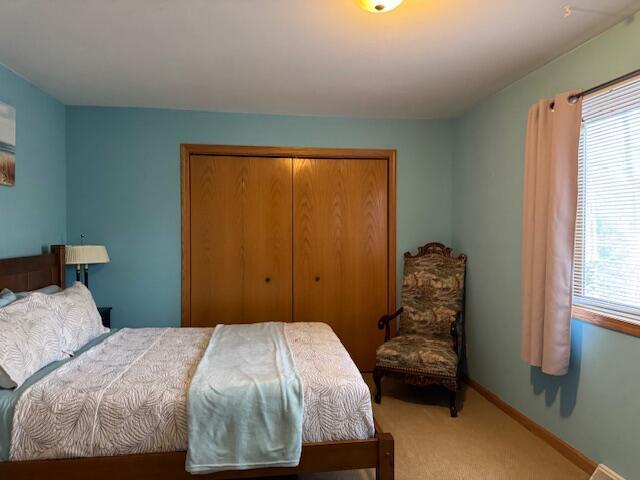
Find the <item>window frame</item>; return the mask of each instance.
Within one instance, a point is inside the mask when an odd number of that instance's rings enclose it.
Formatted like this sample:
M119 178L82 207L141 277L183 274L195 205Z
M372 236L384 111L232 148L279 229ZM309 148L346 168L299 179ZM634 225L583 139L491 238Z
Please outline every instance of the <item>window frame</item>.
M572 300L571 316L574 319L592 324L629 335L640 337L640 308L636 309L639 313L617 311L608 305L599 305L597 300L592 301L584 297L578 297L574 294ZM627 79L609 87L608 91L616 89L628 84L640 81L640 77L637 76L630 79ZM579 247L577 241L574 254L576 254L582 258L584 241L582 238ZM579 183L578 187L579 197L578 201L584 201L583 185ZM598 92L584 99L608 93L606 92ZM579 281L583 281L582 277ZM580 134L582 136L582 130Z
M599 326L611 330L638 337L640 337L640 322L627 319L617 316L612 313L598 310L591 306L581 305L573 302L571 313L574 319Z

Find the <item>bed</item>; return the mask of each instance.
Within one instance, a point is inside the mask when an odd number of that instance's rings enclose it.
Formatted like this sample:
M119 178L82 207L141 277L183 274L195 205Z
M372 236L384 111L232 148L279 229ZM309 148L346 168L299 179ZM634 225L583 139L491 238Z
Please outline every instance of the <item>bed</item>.
M331 346L331 335L320 325L287 326L292 350L304 380L305 408L302 451L299 466L227 471L203 475L204 478L222 479L266 477L327 471L375 468L377 480L393 480L394 443L392 435L383 432L373 419L373 428L367 426L365 411L371 400L330 403L317 393L339 382L339 372L348 372L354 363L340 365L339 352L334 352L336 361L327 362L325 358L313 354L314 348L309 348L308 342L324 342ZM168 415L171 419L168 438L136 453L131 453L131 449L123 449L123 453L113 449L82 451L82 441L69 440L70 448L60 450L56 455L76 458L35 459L27 447L11 461L0 463L0 476L13 479L42 477L68 479L81 478L104 479L116 476L124 480L128 479L152 477L160 479L189 478L190 474L185 471L185 437L175 425L180 425L180 415L184 415L179 386L172 396L169 388L166 397ZM133 337L145 334L166 337L176 336L181 338L167 343L167 348L182 343L191 347L183 349L184 355L191 356L192 364L205 344L208 333L207 329L146 329L142 331L127 329L106 337L93 348L55 370L59 373L76 368L86 372L99 368L101 364L111 365L110 355L118 357L117 347L127 336ZM15 291L29 291L53 284L64 287L64 246L51 246L51 253L36 256L0 260L0 289L5 287ZM49 373L37 382L29 391L64 392L63 382L57 381L58 373ZM30 395L34 398L21 398L20 423L28 431L28 420L34 417L32 408L38 408L37 395ZM335 420L324 425L318 419L327 416ZM162 339L158 339L157 357L162 353ZM115 401L113 412L118 412L118 405ZM135 378L135 370L130 374Z

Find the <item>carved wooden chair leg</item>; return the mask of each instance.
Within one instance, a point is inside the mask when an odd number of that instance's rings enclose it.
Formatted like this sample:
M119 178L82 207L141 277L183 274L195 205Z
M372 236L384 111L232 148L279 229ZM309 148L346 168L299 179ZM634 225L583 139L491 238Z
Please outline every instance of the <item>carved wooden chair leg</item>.
M457 391L451 390L449 391L449 395L450 413L451 417L456 417L458 416L457 403Z
M381 381L384 375L384 372L376 368L373 373L373 377L376 388L376 393L375 391L374 399L375 403L380 404L381 402Z

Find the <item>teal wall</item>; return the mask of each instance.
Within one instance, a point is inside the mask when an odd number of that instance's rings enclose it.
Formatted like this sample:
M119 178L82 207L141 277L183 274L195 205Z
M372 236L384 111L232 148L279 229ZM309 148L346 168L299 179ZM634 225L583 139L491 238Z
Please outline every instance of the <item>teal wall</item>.
M107 245L111 259L111 264L92 267L92 290L99 304L113 306L112 319L114 326L177 326L180 322L180 234L180 143L385 148L398 149L397 239L398 257L406 250L430 240L451 241L451 125L445 121L438 122L251 115L151 109L67 107L67 153L68 213L67 234L70 243L77 242L81 233L86 234L88 241Z
M0 101L16 108L16 186L0 186L0 258L39 254L42 248L55 243L64 243L66 234L65 123L65 107L60 103L0 64Z
M468 350L470 376L493 391L510 404L596 461L605 462L628 478L640 478L640 456L637 452L640 441L640 339L576 321L572 325L572 355L570 372L567 376L556 378L544 375L536 368L530 368L520 360L520 278L521 224L524 142L528 107L538 99L552 96L556 92L595 85L640 67L640 17L615 27L570 53L538 70L474 107L456 122L454 137L454 205L453 238L456 246L469 255L467 302Z

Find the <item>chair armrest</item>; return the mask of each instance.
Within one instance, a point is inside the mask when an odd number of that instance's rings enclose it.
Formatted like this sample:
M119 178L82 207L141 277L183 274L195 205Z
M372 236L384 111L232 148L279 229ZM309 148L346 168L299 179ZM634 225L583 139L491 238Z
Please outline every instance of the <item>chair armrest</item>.
M462 353L461 351L462 345L463 326L462 319L462 311L460 311L456 314L456 318L451 322L450 331L453 343L453 349L457 354L460 357Z
M388 341L390 338L390 322L397 317L404 311L402 307L395 312L395 313L382 316L378 322L378 327L380 330L385 329L385 337L384 342Z

